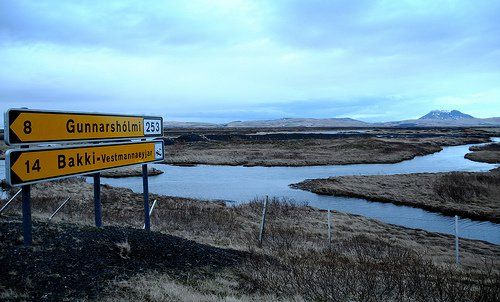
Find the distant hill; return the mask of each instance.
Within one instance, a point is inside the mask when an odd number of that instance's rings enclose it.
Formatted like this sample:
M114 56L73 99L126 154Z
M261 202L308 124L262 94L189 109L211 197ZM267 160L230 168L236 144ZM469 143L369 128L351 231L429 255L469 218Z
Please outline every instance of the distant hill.
M243 121L235 121L224 124L205 123L195 122L165 122L164 125L169 128L216 128L225 127L248 128L275 128L306 127L327 128L362 127L462 127L493 126L500 127L500 117L484 118L477 118L461 112L457 110L446 111L440 110L434 110L419 118L399 121L376 123L369 123L350 118L326 118L322 119L308 118L285 118L269 120Z
M365 122L349 118L328 118L324 119L304 118L283 118L281 119L270 120L254 121L236 121L226 124L227 127L253 127L257 128L264 127L331 127L366 127L370 124Z
M444 110L434 110L419 118L421 120L455 120L470 119L474 119L474 117L470 115L466 114L463 113L457 110L446 111Z

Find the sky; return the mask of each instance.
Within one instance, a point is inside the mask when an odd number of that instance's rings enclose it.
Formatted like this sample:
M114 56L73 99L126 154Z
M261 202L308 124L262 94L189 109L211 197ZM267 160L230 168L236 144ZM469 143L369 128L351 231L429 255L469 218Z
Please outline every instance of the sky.
M323 118L349 117L371 122L417 118L434 109L457 109L477 117L500 116L500 1L404 1L351 1L262 1L230 0L152 1L46 1L0 0L0 111L21 107L44 109L158 115L173 121L198 121L224 123L229 121L301 117Z

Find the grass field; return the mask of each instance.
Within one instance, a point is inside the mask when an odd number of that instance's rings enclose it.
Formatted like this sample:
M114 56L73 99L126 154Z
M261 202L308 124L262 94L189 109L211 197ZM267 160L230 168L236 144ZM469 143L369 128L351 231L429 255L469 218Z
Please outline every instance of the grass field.
M262 199L238 206L228 206L222 203L152 195L159 202L152 218L153 229L156 233L151 252L146 254L140 253L149 235L138 236L130 227L142 228L142 196L127 189L115 188L104 185L102 189L103 220L105 225L119 228L108 231L121 236L107 235L103 238L116 238L95 242L97 251L107 251L112 270L99 271L99 277L107 280L106 287L86 289L74 295L80 297L90 292L105 301L161 301L165 299L184 301L238 301L301 300L404 301L426 301L432 297L441 295L438 301L466 301L498 296L500 261L500 247L484 242L464 239L460 241L462 265L458 270L454 265L454 242L452 236L398 227L358 216L333 212L333 240L330 246L327 241L326 212L288 201L272 199L268 209L268 219L263 245L258 245L258 230L262 208ZM93 223L92 186L79 178L36 185L32 191L34 216L40 226L35 223L35 246L30 257L38 257L38 252L48 254L64 249L80 248L79 243L94 237L86 234L94 232ZM195 248L207 251L208 259L224 253L247 253L236 265L214 268L201 262L194 267L176 271L163 270L159 267L171 267L176 258L156 255L164 250L180 251L161 234L176 236L200 245ZM7 266L5 261L20 249L21 227L15 215L1 219L6 237L2 241L0 262ZM11 274L20 274L20 286L14 287L0 284L4 295L31 297L34 291L28 285L43 284L43 280L28 279L13 268ZM54 258L53 267L60 269L43 275L57 284L64 283L65 275L85 269L77 265L65 270L63 263ZM161 266L138 265L132 274L120 272L125 260L141 263L142 256ZM43 222L65 197L73 198L51 224ZM67 231L73 239L67 243L54 240L52 247L44 244ZM18 205L9 210L11 214L19 213ZM42 241L36 241L41 236L50 236ZM81 257L89 258L84 252Z

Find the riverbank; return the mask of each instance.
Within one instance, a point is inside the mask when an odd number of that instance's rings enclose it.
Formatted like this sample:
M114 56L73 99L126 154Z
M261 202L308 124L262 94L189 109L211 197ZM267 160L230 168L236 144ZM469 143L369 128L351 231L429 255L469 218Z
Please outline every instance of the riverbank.
M308 166L331 165L363 164L374 163L395 163L411 159L415 157L434 153L442 150L442 146L450 146L477 143L483 143L491 140L487 137L448 137L437 137L417 138L407 139L403 138L351 137L324 139L295 139L273 140L241 140L219 141L204 140L192 142L179 142L166 146L165 163L175 165L195 165L199 164L243 166Z
M47 281L62 294L74 291L74 298L89 292L111 301L114 296L126 301L173 299L171 295L188 293L209 301L228 299L243 300L269 300L301 298L315 301L330 294L342 300L361 300L360 295L379 295L384 292L380 299L397 301L407 297L434 295L445 286L456 290L455 294L472 299L478 294L487 295L484 289L498 290L494 276L488 275L487 268L498 274L500 267L500 246L474 240L460 239L462 265L460 271L454 268L454 240L452 236L404 228L349 214L333 212L332 246L327 243L327 212L287 201L271 199L268 208L266 230L262 247L257 244L262 204L260 200L236 206L229 206L224 203L172 197L151 194L151 200L156 199L157 205L152 216L152 228L155 232L152 237L140 230L143 222L143 196L127 189L102 186L102 200L103 222L106 228L98 233L93 227L92 185L78 178L33 185L32 189L34 225L35 246L31 252L20 247L19 203L15 203L8 213L9 217L0 218L3 234L0 254L12 278L0 284L1 292L12 288L11 295L32 295L32 290L37 294ZM92 262L111 269L93 269L99 280L107 280L102 287L82 290L64 286L67 274L78 275L87 263L92 268ZM55 258L42 274L30 274L39 267L31 264L62 249L67 251L68 257L77 257L71 261ZM203 251L203 260L191 259L188 266L176 261L183 252L190 257L193 250ZM234 255L237 265L210 266L209 259L225 259L223 255ZM67 197L72 198L50 224L44 222L53 210ZM95 251L96 260L90 261L84 251L90 247ZM21 264L18 256L23 249L28 257ZM480 282L486 282L483 290L476 287ZM92 245L83 249L92 237ZM133 263L135 274L128 270ZM250 255L242 260L241 253ZM177 266L172 272L162 267L171 268ZM99 263L101 255L108 255ZM57 242L59 237L68 239Z
M306 190L317 194L342 196L362 198L373 201L393 203L399 205L404 205L421 208L447 215L454 215L479 220L485 220L500 223L500 169L498 168L486 173L468 173L464 172L442 173L430 173L383 175L349 176L333 177L326 179L316 179L308 180L291 185L295 188Z
M112 169L100 172L101 176L101 177L112 178L133 177L137 177L142 176L142 168L139 164L139 166L128 167L124 167L115 169ZM148 176L153 176L162 174L164 172L153 167L149 166L148 167Z
M473 152L465 154L465 158L479 162L491 163L495 164L500 163L500 143L493 143L480 146L473 146L468 149Z

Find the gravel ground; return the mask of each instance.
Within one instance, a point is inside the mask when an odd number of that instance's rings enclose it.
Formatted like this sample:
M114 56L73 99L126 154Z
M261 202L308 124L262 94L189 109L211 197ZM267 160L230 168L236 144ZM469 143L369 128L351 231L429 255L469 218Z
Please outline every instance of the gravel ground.
M22 226L18 216L3 217L0 222L0 292L3 292L2 299L9 299L8 292L16 292L12 300L53 301L96 298L109 282L119 279L126 279L134 275L152 271L166 273L174 279L199 278L210 275L224 268L236 265L244 258L244 252L217 248L177 237L155 232L148 233L143 230L124 227L106 227L99 229L92 227L61 223L53 224L34 220L34 236L36 240L32 248L22 247Z

